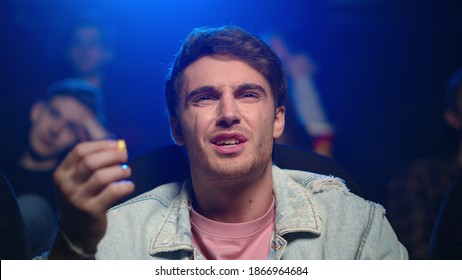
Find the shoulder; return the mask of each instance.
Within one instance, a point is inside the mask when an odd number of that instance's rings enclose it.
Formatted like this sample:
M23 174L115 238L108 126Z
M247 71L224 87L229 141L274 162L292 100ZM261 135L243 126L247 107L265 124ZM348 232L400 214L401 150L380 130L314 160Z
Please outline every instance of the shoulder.
M383 206L377 203L365 199L351 192L343 179L341 178L303 171L280 169L276 167L275 171L275 176L279 182L283 181L285 188L290 189L295 193L303 194L312 204L318 216L325 219L328 217L336 219L350 220L353 224L363 223L367 224L372 219L378 218L382 219L385 216L386 212Z
M167 218L171 212L178 212L184 204L187 204L187 192L183 189L184 183L180 182L174 182L157 187L152 190L113 207L107 212L107 224L106 233L98 247L98 257L103 259L132 258L136 258L141 255L145 256L150 248L153 235L161 225L165 223Z
M330 191L343 193L345 195L352 195L345 183L345 181L341 178L330 175L324 175L316 173L305 171L286 169L281 169L277 166L273 166L273 179L275 184L292 185L298 185L302 186L305 190L309 191L312 195L316 195Z
M177 200L178 200L183 190L184 182L178 181L159 186L151 190L113 207L108 212L109 217L113 216L128 215L140 216L145 215L150 215L154 212L158 212L163 209L167 209Z
M300 209L296 209L298 216L303 215L307 218L314 217L318 222L318 230L314 233L319 234L319 238L326 248L332 249L336 258L379 259L407 259L406 249L400 244L386 217L386 211L381 205L367 200L349 191L341 178L302 171L277 169L274 177L284 178L285 184L279 186L290 190L285 193L294 198L305 197L305 204L299 203Z

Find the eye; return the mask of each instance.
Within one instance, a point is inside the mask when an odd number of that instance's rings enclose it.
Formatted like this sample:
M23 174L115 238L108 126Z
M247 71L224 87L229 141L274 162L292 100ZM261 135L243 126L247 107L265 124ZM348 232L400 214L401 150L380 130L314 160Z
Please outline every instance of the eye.
M210 96L204 95L205 96L200 96L198 97L194 100L195 102L200 101L210 100L211 98Z
M244 92L239 96L239 100L240 99L245 102L254 102L260 99L261 96L262 95L255 92Z
M192 99L192 104L198 106L203 106L208 105L213 103L216 99L214 96L206 94L202 95L200 95Z
M61 117L61 113L55 108L50 106L48 108L48 113L53 119L57 119Z
M66 123L66 127L69 131L70 132L74 135L77 136L79 128L77 124L71 122L67 122L69 123Z
M258 95L254 93L250 92L246 92L248 93L244 93L243 96L245 98L258 98Z

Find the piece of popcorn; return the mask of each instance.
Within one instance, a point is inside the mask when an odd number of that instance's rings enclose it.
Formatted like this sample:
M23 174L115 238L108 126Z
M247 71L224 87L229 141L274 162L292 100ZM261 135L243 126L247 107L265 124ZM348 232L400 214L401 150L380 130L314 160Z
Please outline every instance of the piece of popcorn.
M118 150L121 151L126 151L127 147L126 149L126 144L125 140L121 139L117 141L118 146Z

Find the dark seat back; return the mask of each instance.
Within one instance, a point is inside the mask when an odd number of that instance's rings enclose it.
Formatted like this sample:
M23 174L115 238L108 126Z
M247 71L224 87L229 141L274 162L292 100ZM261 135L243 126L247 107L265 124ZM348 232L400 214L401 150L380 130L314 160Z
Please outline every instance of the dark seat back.
M456 260L462 260L462 182L462 177L461 177L447 194L442 204L433 230L431 244L429 251L429 259L449 260L447 259Z
M0 259L4 260L11 259L26 259L28 258L24 227L22 218L16 199L14 192L5 176L0 171L0 247Z

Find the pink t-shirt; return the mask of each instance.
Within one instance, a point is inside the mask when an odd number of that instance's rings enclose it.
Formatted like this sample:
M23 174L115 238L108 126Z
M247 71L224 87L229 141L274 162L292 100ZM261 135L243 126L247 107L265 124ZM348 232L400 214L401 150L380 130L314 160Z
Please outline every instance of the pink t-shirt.
M267 259L274 226L275 215L274 204L274 196L273 201L267 212L261 217L252 221L240 223L224 223L211 220L201 215L192 209L191 212L192 238L193 244L206 259L214 259L235 260L239 259L250 260L258 260Z

